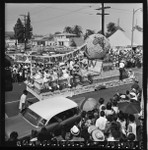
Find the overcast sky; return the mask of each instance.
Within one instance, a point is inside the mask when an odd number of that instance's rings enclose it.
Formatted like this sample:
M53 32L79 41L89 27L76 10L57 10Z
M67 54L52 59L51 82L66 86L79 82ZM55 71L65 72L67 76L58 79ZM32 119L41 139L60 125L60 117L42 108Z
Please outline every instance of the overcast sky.
M16 4L10 3L6 3L5 8L5 27L6 31L13 31L13 28L16 23L17 19L19 18L23 20L23 16L19 16L22 14L26 14L30 11L31 23L32 27L33 25L33 33L36 34L41 34L46 35L50 33L54 33L58 31L63 32L63 30L65 26L70 26L79 25L82 27L84 34L87 28L88 29L89 29L97 31L101 30L101 16L95 14L102 11L94 10L102 6L100 3L63 3L65 4L59 3L27 3L14 3ZM140 3L105 3L105 6L109 6L112 8L104 10L107 13L109 13L109 15L105 16L105 28L106 30L106 25L110 22L112 22L117 23L119 18L119 25L125 30L127 35L129 36L131 35L132 21L133 9L136 10L143 7L144 6ZM139 10L135 13L135 24L139 25L139 26L143 27L143 12Z

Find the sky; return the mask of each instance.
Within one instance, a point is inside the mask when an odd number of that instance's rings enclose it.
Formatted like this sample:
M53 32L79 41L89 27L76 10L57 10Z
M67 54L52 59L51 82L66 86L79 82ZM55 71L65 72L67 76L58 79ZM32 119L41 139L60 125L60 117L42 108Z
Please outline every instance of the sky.
M84 33L85 33L87 28L95 31L96 32L100 31L101 29L101 15L96 15L99 11L101 14L101 10L94 10L101 7L101 3L63 3L65 4L59 3L9 3L5 3L5 30L8 31L13 31L13 28L16 23L18 18L20 18L23 22L23 16L20 15L27 15L28 11L30 13L31 23L31 24L33 28L33 34L40 34L44 35L53 34L56 32L63 32L64 28L67 26L73 27L74 25L78 25L82 27L83 34ZM106 3L103 5L112 7L108 9L105 9L105 13L109 13L110 14L105 16L105 25L104 27L106 32L106 27L109 22L113 22L117 24L119 22L120 27L121 27L125 30L128 37L132 36L131 35L132 24L133 10L137 10L134 14L134 25L136 24L140 26L141 27L143 27L143 12L138 8L143 8L143 7L142 3Z

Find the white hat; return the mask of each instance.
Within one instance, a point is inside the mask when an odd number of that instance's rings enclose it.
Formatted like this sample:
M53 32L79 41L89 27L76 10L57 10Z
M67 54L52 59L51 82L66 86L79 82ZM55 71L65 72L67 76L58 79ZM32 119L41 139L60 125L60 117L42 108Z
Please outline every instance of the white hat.
M70 129L72 130L70 130L73 135L77 135L81 132L80 131L76 125L75 125Z
M64 64L66 63L62 62L58 64L60 65L58 66L61 66L66 65Z
M104 141L105 139L105 137L102 131L98 129L96 131L95 129L92 133L92 137L94 141Z
M134 100L138 100L137 99L136 93L132 92L130 92L131 99L130 97L130 99Z
M95 130L98 128L94 125L90 125L88 128L88 133L90 134Z

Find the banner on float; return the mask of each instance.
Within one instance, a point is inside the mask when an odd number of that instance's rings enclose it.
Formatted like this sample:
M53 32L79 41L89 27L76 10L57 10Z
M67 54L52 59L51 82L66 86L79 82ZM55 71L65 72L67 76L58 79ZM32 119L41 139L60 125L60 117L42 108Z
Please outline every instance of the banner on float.
M50 56L46 56L34 55L28 55L18 54L14 54L14 60L15 62L19 62L26 63L24 62L31 63L31 61L35 63L38 62L38 63L42 63L46 64L56 62L63 62L75 57L81 52L79 51L84 51L85 47L86 49L86 44L82 45L81 47L79 47L73 51L69 52L65 54L58 54Z

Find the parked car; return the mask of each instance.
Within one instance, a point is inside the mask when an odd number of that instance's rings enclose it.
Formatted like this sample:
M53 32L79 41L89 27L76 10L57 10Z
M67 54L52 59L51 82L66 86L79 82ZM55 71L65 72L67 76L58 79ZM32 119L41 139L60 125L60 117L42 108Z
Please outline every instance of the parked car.
M81 117L81 115L79 112L79 108L77 104L73 101L67 98L63 97L59 96L61 97L57 97L51 98L37 102L31 105L27 108L25 110L21 115L21 113L18 115L14 117L8 118L5 119L5 134L8 139L9 137L11 132L15 131L18 132L18 139L25 139L31 136L31 130L37 130L39 133L42 127L46 127L49 133L50 132L52 131L55 135L60 135L61 133L61 129L63 129L63 127L68 130L73 126L75 122L79 122Z

